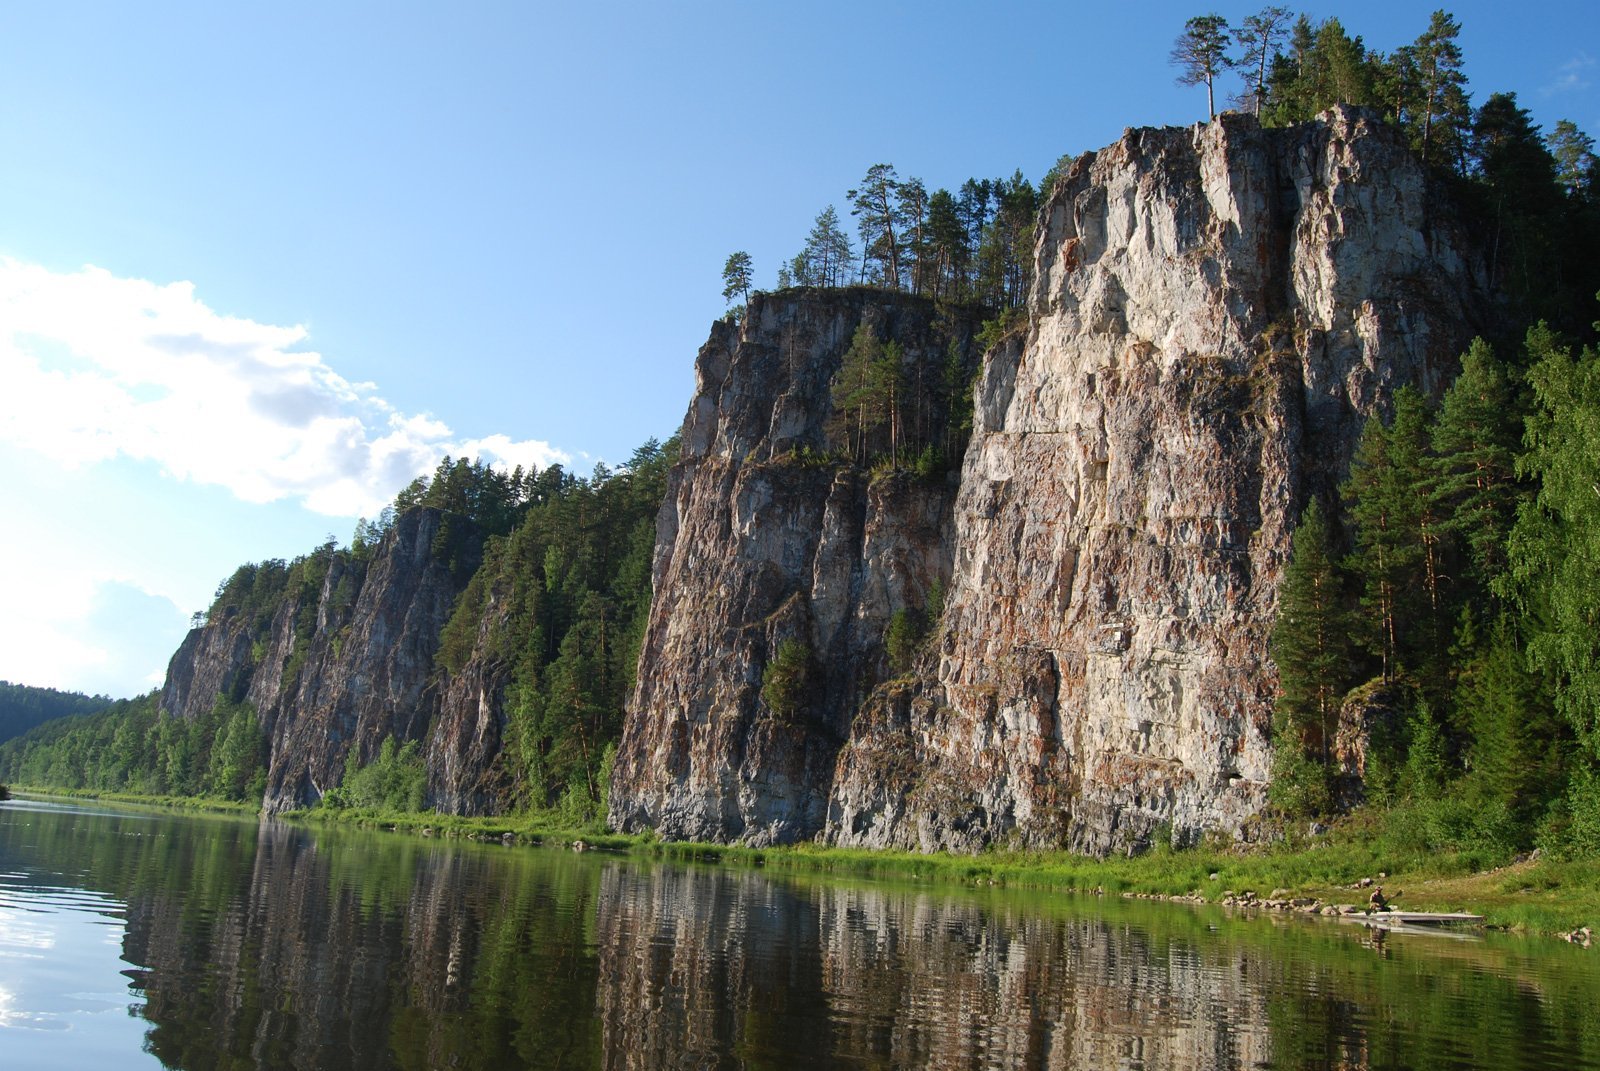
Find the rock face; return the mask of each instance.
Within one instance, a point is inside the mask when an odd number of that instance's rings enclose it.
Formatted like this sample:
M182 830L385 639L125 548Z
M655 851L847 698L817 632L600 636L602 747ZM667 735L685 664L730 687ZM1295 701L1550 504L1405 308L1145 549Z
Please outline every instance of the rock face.
M422 738L440 708L433 667L439 636L463 585L435 547L443 519L437 510L419 509L401 514L364 565L334 554L320 585L308 592L287 591L270 610L270 625L262 631L246 612L227 612L190 633L170 663L160 705L169 714L191 718L210 709L219 695L251 703L270 739L270 752L264 809L274 812L311 804L339 782L347 755L353 750L360 762L370 761L388 736L403 742ZM471 557L475 546L458 551Z
M614 769L611 822L624 829L655 828L670 837L788 841L820 831L826 819L832 773L857 705L883 670L885 630L896 611L921 609L937 581L950 573L951 478L890 473L874 480L854 467L820 463L813 456L827 449L831 380L861 323L903 348L908 382L932 384L953 353L958 367L972 354L979 311L941 311L928 301L865 290L832 290L752 299L742 327L718 324L697 360L697 389L683 429L683 454L659 517L651 615L640 656L639 681ZM809 654L804 699L798 710L773 711L761 695L764 670L784 642L800 643ZM930 385L914 399L926 414L938 408Z
M1293 524L1309 496L1332 493L1364 423L1403 383L1441 390L1468 335L1480 284L1462 238L1430 200L1424 172L1395 133L1358 110L1338 109L1303 127L1266 131L1240 115L1185 129L1139 130L1075 163L1042 210L1027 329L986 355L970 438L952 505L945 490L779 464L782 451L821 437L830 377L856 314L827 295L757 301L741 331L719 327L699 357L697 394L685 423L685 455L659 525L655 602L610 794L613 823L675 836L762 843L817 837L844 844L969 849L994 842L1106 852L1218 830L1240 834L1264 803L1270 756L1267 728L1276 675L1266 647ZM948 575L949 594L933 645L917 673L879 686L884 623ZM766 660L791 636L817 652L817 674L803 718L779 718L759 696ZM908 319L920 305L882 294L879 314Z
M433 806L445 813L473 815L493 814L507 793L507 777L501 758L506 723L505 691L511 675L510 666L490 653L493 633L506 616L506 592L492 592L479 622L472 655L459 674L444 676L434 721L428 737L425 755L428 775L428 797Z

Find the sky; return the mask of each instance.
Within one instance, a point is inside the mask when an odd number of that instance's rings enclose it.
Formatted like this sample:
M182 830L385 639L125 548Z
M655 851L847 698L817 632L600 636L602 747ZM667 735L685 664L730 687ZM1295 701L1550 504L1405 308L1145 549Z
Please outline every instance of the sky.
M121 696L156 688L191 619L239 563L297 556L352 529L445 455L589 472L677 429L691 396L694 354L724 307L720 269L731 251L747 250L765 287L829 203L850 223L844 192L880 161L935 188L1020 171L1036 182L1062 154L1101 148L1132 127L1204 120L1204 88L1178 88L1167 56L1193 6L1173 3L718 2L500 3L62 3L0 6L0 680ZM1600 138L1600 17L1592 3L1473 3L1453 4L1474 100L1511 90L1546 130L1565 117ZM1372 48L1389 51L1423 32L1433 5L1359 1L1305 13L1337 17ZM1235 23L1259 5L1216 8Z

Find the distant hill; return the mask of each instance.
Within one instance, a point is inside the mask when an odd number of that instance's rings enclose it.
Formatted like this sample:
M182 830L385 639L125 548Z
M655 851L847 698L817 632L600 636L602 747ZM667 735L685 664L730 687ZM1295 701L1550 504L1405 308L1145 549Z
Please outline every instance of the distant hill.
M0 743L19 736L43 722L62 717L89 713L103 709L113 701L107 696L90 696L73 692L64 692L49 688L34 687L0 681Z

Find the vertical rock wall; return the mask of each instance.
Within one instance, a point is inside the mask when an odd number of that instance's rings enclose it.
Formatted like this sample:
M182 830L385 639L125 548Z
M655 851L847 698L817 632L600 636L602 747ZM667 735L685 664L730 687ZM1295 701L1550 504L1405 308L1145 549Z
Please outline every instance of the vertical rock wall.
M277 605L267 634L253 638L245 615L225 615L190 633L170 663L160 702L167 713L188 718L209 710L219 694L251 703L271 741L264 809L275 812L313 803L339 782L347 755L353 751L362 763L374 758L385 737L405 741L422 738L440 705L433 673L440 633L462 588L459 578L432 550L442 520L438 510L418 509L401 514L364 566L336 555L311 608L292 592Z
M860 323L904 348L908 382L933 383L951 352L968 353L980 315L976 310L940 310L928 301L867 290L829 290L754 297L743 325L718 324L698 357L696 393L683 428L683 453L659 519L652 610L640 657L640 672L614 771L611 822L623 829L655 828L670 837L782 842L813 836L824 827L834 761L858 703L884 672L883 635L896 611L922 608L934 583L949 574L953 479L888 473L873 479L859 468L816 460L827 447L830 383ZM761 695L765 667L785 641L801 644L811 654L806 697L799 711L773 712ZM927 390L910 401L926 414L935 408Z
M988 354L950 522L940 494L836 481L770 463L780 451L817 434L848 318L806 296L756 303L742 334L719 328L701 354L676 488L662 515L652 617L612 788L612 821L673 836L763 842L816 835L844 844L971 849L993 841L1104 852L1218 830L1239 834L1264 803L1269 764L1268 721L1276 677L1266 647L1293 524L1309 495L1332 493L1364 423L1404 383L1440 390L1469 334L1478 286L1461 238L1431 200L1425 174L1396 133L1358 110L1338 109L1303 127L1268 131L1240 115L1189 128L1137 131L1076 163L1042 211L1028 329ZM935 650L918 679L891 681L861 703L859 664L888 618L950 566L950 593ZM810 632L828 670L804 724L781 724L759 702L761 665L781 637ZM908 299L880 294L885 309L909 316Z

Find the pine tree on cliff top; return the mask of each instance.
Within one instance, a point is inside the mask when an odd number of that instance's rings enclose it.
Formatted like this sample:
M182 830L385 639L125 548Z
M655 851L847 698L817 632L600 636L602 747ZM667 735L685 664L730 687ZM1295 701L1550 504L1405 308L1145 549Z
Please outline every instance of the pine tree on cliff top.
M1181 70L1176 80L1180 86L1189 87L1202 84L1206 85L1208 100L1208 118L1214 119L1216 115L1214 84L1219 75L1233 65L1226 53L1229 42L1229 28L1225 19L1215 13L1188 19L1183 32L1176 40L1171 53L1171 62Z

